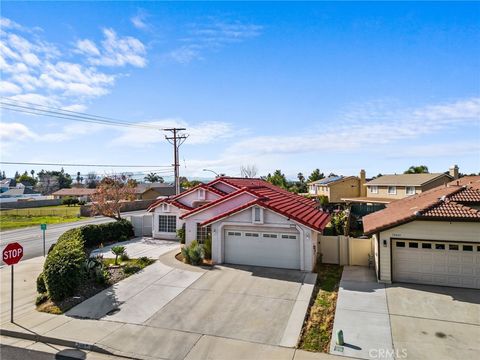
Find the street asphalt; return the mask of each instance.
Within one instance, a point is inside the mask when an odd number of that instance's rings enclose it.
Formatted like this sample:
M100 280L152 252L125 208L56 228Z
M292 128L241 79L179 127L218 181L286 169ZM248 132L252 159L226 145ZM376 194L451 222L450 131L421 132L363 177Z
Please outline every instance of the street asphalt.
M1 251L8 243L15 242L20 243L24 249L24 255L22 260L25 260L39 256L43 256L43 247L42 232L39 226L29 227L19 229L0 232L0 243ZM47 225L45 240L45 250L47 253L50 246L56 242L61 234L70 229L89 224L99 224L114 221L110 218L100 216L89 219L77 221L77 222L57 224L53 225ZM145 213L145 209L140 211L126 212L121 215L124 217L128 217L134 215L140 215Z

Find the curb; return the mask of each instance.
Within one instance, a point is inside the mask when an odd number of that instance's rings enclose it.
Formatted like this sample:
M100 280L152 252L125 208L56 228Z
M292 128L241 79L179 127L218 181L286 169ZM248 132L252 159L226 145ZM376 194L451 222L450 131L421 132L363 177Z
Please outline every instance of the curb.
M94 344L85 343L77 342L70 340L61 339L37 334L33 333L26 333L12 330L0 329L0 335L27 340L44 343L57 345L76 349L89 351L112 356L125 359L141 360L143 359L113 353L105 349Z

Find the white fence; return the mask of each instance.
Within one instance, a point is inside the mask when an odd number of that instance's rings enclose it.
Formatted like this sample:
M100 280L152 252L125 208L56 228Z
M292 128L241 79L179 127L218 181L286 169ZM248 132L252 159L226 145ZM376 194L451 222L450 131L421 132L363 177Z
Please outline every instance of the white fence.
M134 230L135 236L152 236L152 214L146 214L144 215L134 215L130 217Z
M369 266L369 255L373 254L372 247L372 239L370 238L365 239L348 237L346 236L325 236L321 235L319 239L318 244L318 248L321 255L321 260L323 263L344 265L354 265Z

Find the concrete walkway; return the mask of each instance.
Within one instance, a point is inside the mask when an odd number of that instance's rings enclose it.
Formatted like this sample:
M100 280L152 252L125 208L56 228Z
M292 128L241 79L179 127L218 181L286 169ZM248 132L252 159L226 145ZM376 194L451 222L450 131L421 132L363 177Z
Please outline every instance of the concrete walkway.
M164 254L175 249L180 249L180 245L178 241L161 240L157 240L147 237L138 237L131 240L106 246L100 249L95 250L91 252L91 257L101 255L105 258L115 258L115 255L111 251L112 247L120 245L125 246L127 255L131 258L147 257L153 259L157 259Z
M378 358L379 354L393 354L393 348L389 315L386 294L385 285L377 283L375 275L373 270L365 267L355 266L344 266L337 302L330 353L340 355L365 359ZM343 330L345 345L340 347L335 344L335 337L338 330ZM387 355L383 355L382 359L393 359Z
M216 359L220 360L269 359L307 360L324 359L332 359L331 355L319 353L311 353L288 347L266 344L230 338L132 323L130 319L114 318L117 313L111 316L102 317L102 320L80 319L65 315L55 315L37 312L34 305L35 291L35 279L42 270L44 258L35 258L20 263L16 268L16 284L15 323L9 323L9 267L1 268L2 288L2 304L0 332L2 344L33 349L46 349L55 346L58 352L71 348L76 348L86 352L88 360L98 354L137 359ZM150 276L145 277L161 286L170 286L170 280L184 279L186 285L194 275L186 273L193 267L183 265L174 259L173 251L162 256L162 260L158 262L158 268L152 266L145 268L164 274L155 279ZM129 290L125 289L116 294L118 298L125 300L121 306L136 306L137 310L124 312L145 318L150 314L142 313L152 305L140 297L133 301L134 297L128 297ZM139 273L128 278L131 287L140 286ZM190 308L178 313L179 319L184 317L190 312L195 311L194 302ZM267 289L253 288L254 291L271 291ZM195 268L196 272L201 275L204 270ZM99 305L105 313L104 302ZM157 299L160 304L165 300ZM175 268L167 272L166 268ZM264 280L258 279L259 285ZM286 339L292 335L285 334ZM99 359L107 358L99 355ZM22 341L14 340L21 337ZM97 312L97 316L103 312Z

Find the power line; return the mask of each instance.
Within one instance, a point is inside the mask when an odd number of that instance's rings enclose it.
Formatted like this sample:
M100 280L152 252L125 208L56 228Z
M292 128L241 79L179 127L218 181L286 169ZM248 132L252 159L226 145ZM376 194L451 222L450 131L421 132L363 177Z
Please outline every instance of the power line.
M77 167L112 167L135 168L147 168L151 167L160 168L170 168L174 166L170 165L135 165L101 164L83 164L61 163L51 163L29 162L16 162L0 161L0 164L9 165L30 165L34 166L38 165L51 166Z
M56 118L89 123L94 123L111 126L132 127L151 129L159 130L163 130L163 128L152 125L130 122L81 112L66 110L60 108L23 101L0 97L0 107L7 110L23 113Z

